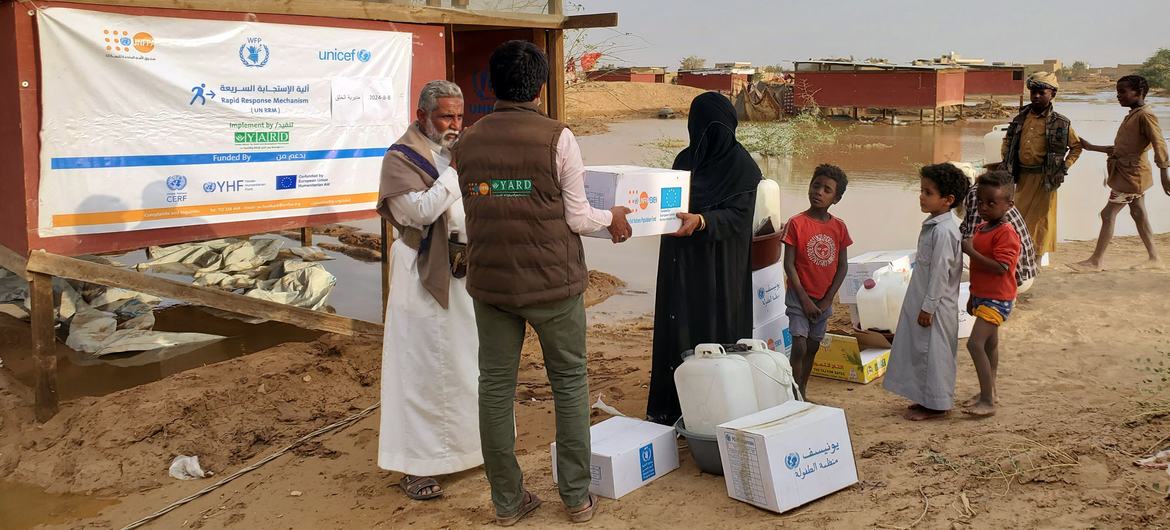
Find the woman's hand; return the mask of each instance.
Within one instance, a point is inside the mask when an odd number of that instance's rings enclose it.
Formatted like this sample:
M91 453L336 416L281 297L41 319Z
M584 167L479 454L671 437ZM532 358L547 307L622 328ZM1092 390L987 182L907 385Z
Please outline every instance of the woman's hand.
M701 215L682 212L677 214L677 217L682 220L682 224L678 230L670 235L673 237L689 237L698 229L701 224Z

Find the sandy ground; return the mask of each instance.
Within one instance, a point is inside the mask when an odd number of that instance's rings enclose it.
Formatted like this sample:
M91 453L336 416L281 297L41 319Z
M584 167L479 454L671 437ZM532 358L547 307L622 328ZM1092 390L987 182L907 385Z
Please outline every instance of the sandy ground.
M900 419L906 404L874 383L864 386L815 378L809 388L814 401L846 409L861 483L787 514L776 515L726 497L723 478L700 473L684 450L681 468L618 501L604 500L591 528L743 527L848 528L878 527L962 528L1170 528L1170 501L1151 487L1166 473L1135 468L1131 462L1170 433L1170 388L1149 370L1170 360L1170 324L1166 322L1168 272L1125 271L1143 256L1138 241L1124 238L1110 252L1115 270L1097 274L1074 274L1062 265L1088 255L1091 242L1065 244L1003 331L999 415L981 422L957 416L916 425ZM182 483L165 475L174 454L196 454L221 477L265 456L307 432L361 410L378 400L379 341L328 336L310 343L291 343L99 398L85 398L66 403L58 416L41 427L32 422L28 391L0 372L0 476L60 492L90 493L88 500L59 508L50 528L118 528L212 483L213 479ZM154 528L476 528L492 521L487 484L480 469L445 478L446 498L424 503L408 501L394 485L398 477L376 468L377 414L339 432L328 434L238 480L163 517ZM547 502L522 528L568 527L551 478L548 444L553 438L552 402L537 347L526 344L517 399L520 461L530 486ZM635 417L644 410L652 330L650 318L594 327L589 330L591 394ZM958 394L964 397L978 389L969 359L961 352ZM17 519L0 516L0 527L18 527ZM1162 235L1160 245L1170 249L1170 235Z
M684 120L694 96L704 93L703 89L678 85L624 82L586 82L570 86L566 91L567 123L576 135L581 136L605 133L608 129L607 123L616 119L656 118L659 110L669 106Z

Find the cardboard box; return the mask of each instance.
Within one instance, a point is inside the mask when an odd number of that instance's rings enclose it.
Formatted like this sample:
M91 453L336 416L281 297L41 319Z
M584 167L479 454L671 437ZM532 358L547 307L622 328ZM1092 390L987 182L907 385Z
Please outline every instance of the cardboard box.
M590 492L610 499L618 499L632 491L678 468L679 461L675 430L671 427L625 417L614 417L591 426ZM557 480L556 442L550 445L553 480Z
M858 482L854 456L844 411L840 409L815 405L806 402L790 401L775 407L717 426L716 433L728 495L732 498L772 511L782 513L840 490Z
M884 374L888 366L891 344L879 333L866 331L857 333L854 337L832 334L826 335L814 361L812 374L822 377L864 384L868 384Z
M787 356L791 356L792 343L793 341L789 326L789 320L787 316L782 313L775 319L763 325L753 329L752 338L766 341L770 350L781 353Z
M667 234L677 231L682 224L676 214L689 211L690 172L634 166L588 166L586 170L584 185L588 201L595 208L607 210L616 206L626 206L633 211L626 217L631 226L633 237ZM586 235L592 237L611 238L607 229Z
M962 339L969 338L971 334L975 320L976 318L966 312L966 305L970 295L970 286L969 282L964 282L960 284L960 293L958 301L959 320L958 333L958 338ZM858 309L856 304L844 304L847 308L849 312L852 328L856 331L860 329L860 321Z
M761 269L752 273L753 327L759 327L774 320L785 313L786 306L785 301L785 287L782 261Z
M875 271L886 266L892 266L897 270L911 270L913 262L916 256L916 250L891 250L887 251L876 251L867 253L848 259L848 272L838 293L840 302L844 304L856 304L856 294L866 279L870 279Z

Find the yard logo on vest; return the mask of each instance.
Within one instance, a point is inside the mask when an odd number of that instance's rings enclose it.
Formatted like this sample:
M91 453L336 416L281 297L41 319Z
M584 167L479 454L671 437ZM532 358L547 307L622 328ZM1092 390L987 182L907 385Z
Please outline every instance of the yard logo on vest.
M490 182L490 195L502 197L526 197L531 195L533 183L531 179L492 179ZM481 195L483 186L481 183L480 188Z

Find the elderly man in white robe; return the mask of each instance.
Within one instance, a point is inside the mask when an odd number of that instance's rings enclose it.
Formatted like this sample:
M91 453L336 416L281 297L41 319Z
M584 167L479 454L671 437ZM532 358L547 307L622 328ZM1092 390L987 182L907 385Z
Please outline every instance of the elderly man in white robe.
M461 132L464 107L462 92L456 84L438 79L427 84L420 94L416 121L384 156L377 211L394 226L398 238L391 248L392 274L387 304L383 354L378 467L404 474L398 485L414 500L433 499L443 494L436 477L474 468L483 464L478 427L478 338L472 300L466 291L464 246L467 234L456 168L451 167L450 148Z

